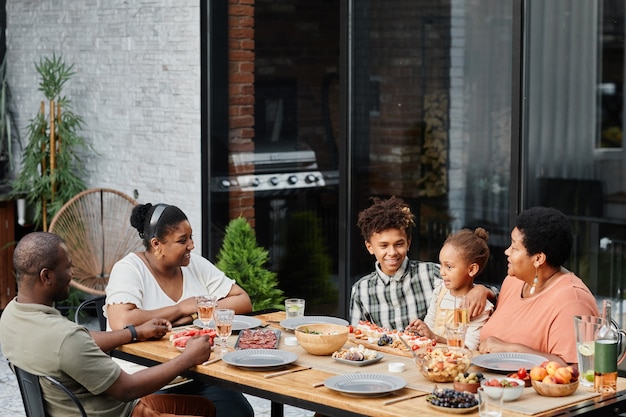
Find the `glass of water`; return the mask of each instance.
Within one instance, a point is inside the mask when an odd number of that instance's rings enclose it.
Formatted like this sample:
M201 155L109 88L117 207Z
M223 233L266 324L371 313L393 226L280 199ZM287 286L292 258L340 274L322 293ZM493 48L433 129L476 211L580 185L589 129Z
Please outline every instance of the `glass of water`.
M291 298L285 300L285 305L286 317L288 318L303 317L305 308L305 300L297 298Z

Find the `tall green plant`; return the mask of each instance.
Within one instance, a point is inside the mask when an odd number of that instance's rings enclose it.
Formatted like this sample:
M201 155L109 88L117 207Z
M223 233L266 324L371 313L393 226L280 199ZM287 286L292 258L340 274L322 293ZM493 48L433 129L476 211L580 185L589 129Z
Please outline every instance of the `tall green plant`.
M53 54L52 58L43 57L35 67L40 76L39 89L48 101L48 112L45 104L42 100L40 111L31 119L27 129L28 142L23 152L22 168L13 183L13 194L17 197L25 197L28 204L35 207L34 221L36 226L47 230L48 223L63 204L86 187L82 177L84 169L79 152L91 149L79 133L83 124L83 119L72 111L70 100L62 94L63 87L74 73L72 65L67 65L60 56Z
M247 292L251 299L254 311L271 308L283 309L283 293L278 287L278 282L275 273L264 268L269 258L268 251L258 246L255 234L245 218L240 217L230 221L226 228L223 244L217 256L218 261L216 266L228 276L236 280L237 284Z

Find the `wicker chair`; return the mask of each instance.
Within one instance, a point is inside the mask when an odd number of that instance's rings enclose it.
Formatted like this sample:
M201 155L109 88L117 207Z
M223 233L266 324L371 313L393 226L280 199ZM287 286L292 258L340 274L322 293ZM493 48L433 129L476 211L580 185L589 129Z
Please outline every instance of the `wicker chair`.
M83 191L72 198L59 210L50 223L49 231L57 234L63 238L67 244L74 267L74 276L71 284L78 289L90 294L103 295L108 282L109 274L115 262L130 252L143 249L141 240L135 230L130 226L129 221L132 209L137 204L135 200L125 194L115 190L103 188L96 188Z

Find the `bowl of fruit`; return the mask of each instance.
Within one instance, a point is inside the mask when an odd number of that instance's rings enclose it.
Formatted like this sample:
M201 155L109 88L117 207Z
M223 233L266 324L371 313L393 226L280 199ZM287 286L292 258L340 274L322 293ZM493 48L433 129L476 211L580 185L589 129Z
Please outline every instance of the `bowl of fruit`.
M514 372L506 375L507 377L512 378L520 379L520 380L524 381L526 387L531 387L531 380L530 375L527 369L523 367L519 368L517 372Z
M479 372L466 372L458 374L454 379L453 386L456 391L465 392L469 392L475 394L477 393L478 387L480 387L480 382L483 378L483 374Z
M579 383L579 372L576 366L569 365L565 366L555 361L549 361L537 366L531 368L530 374L532 385L535 390L539 395L551 397L562 397L571 395L577 390Z
M470 366L472 357L472 353L469 349L461 348L437 347L428 346L415 350L415 360L418 368L424 377L433 382L453 382L455 378L458 374L463 374Z
M503 389L503 401L513 401L518 399L522 394L525 387L524 381L516 378L503 377L499 378L483 379L481 385L489 397L495 398L499 395L499 391Z

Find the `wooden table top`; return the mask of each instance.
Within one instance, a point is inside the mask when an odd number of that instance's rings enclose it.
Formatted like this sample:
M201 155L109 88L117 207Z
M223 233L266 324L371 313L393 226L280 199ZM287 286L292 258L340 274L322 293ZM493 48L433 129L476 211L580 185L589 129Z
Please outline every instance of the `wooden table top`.
M264 376L275 371L251 371L232 366L220 360L192 368L186 376L200 380L204 380L243 392L269 399L273 401L305 408L328 415L343 416L373 415L394 417L423 412L427 415L450 415L434 409L425 401L425 397L434 389L435 383L426 380L418 371L410 358L385 351L383 360L377 364L364 367L357 367L341 364L328 357L310 355L299 346L287 346L281 341L279 349L294 352L299 356L295 364L287 365L284 369L298 369L302 367L311 367L311 369L270 378ZM601 397L581 385L572 397L554 398L538 396L532 387L526 389L518 401L504 403L503 416L519 417L532 415L542 417L559 415L562 411L574 405L586 404L590 407L603 402L615 402L615 398ZM407 387L383 397L350 397L322 386L328 377L355 372L387 374L401 377L407 381ZM167 337L158 341L142 342L125 345L113 352L113 356L148 365L164 362L180 354ZM282 329L281 339L292 335L277 323L284 318L284 311L256 316L264 323L269 323L270 327ZM391 362L405 362L406 370L402 373L389 373L386 366ZM416 397L391 404L385 402L401 397ZM619 378L618 387L621 391L626 389L626 380ZM233 346L237 336L230 336L229 346ZM437 384L441 387L452 386L452 384Z

